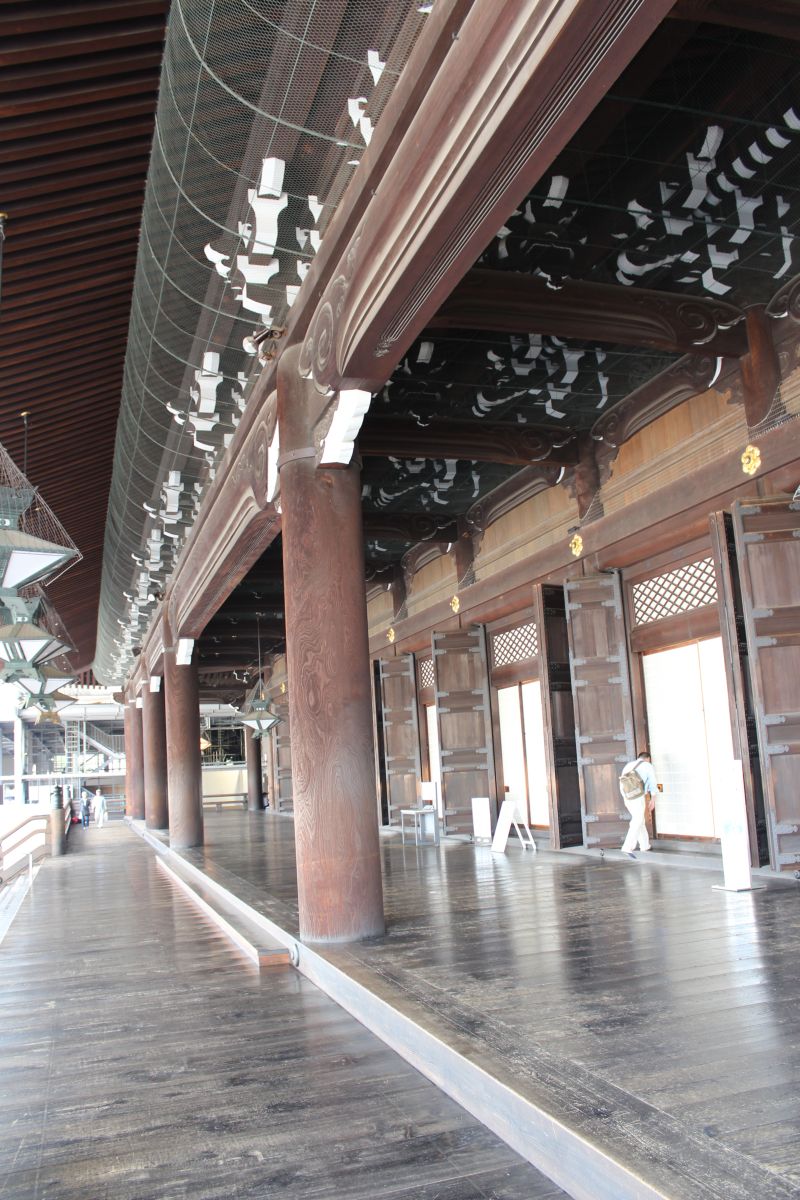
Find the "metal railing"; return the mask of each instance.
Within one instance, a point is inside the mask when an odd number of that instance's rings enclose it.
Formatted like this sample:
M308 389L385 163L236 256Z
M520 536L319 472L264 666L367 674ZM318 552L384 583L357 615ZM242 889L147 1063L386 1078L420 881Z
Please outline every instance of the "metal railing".
M219 810L223 808L247 808L247 792L244 793L230 793L215 795L204 795L202 799L202 804L204 808L215 808Z
M87 722L85 728L86 737L108 753L117 756L123 756L125 750L124 735L111 733L96 724Z

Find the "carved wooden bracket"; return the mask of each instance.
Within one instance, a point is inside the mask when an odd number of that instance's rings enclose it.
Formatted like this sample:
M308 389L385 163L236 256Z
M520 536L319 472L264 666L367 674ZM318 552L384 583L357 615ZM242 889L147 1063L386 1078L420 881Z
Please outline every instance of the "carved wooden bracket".
M358 259L358 250L362 234L363 225L355 234L345 255L340 270L335 274L313 316L304 340L298 363L298 369L302 377L312 380L318 392L328 397L341 386L341 372L337 357L337 334L342 320L351 283Z
M425 566L441 557L444 552L440 546L427 543L421 543L408 550L401 560L401 566L405 581L405 595L410 592L414 575Z
M539 493L555 485L563 475L563 468L556 465L544 464L529 467L519 472L484 497L469 509L463 519L465 531L469 532L473 545L473 552L475 556L479 553L484 532L496 520Z
M775 295L767 306L766 311L772 318L789 316L793 321L800 323L800 275L797 275L786 283Z
M740 361L744 404L747 423L750 429L757 427L768 417L779 394L780 380L780 365L772 334L772 323L763 307L754 306L747 310L747 331L749 346L748 352ZM792 303L791 293L786 299L787 312ZM797 295L793 301L797 305Z
M367 591L367 600L371 599L374 595L387 589L391 591L392 601L393 619L397 619L402 613L406 604L406 574L401 564L391 564L380 568L367 563L366 573Z
M476 553L475 541L465 518L461 518L459 522L459 535L454 544L457 584L459 589L472 585L475 581L474 561Z
M431 321L429 328L481 329L511 333L544 333L570 338L692 353L701 345L707 353L738 357L748 350L744 311L729 303L703 298L693 298L641 288L569 281L555 291L536 276L496 270L474 269L467 274Z
M562 482L569 495L577 501L579 516L582 522L587 516L591 507L593 521L603 515L603 508L598 496L602 482L597 450L598 444L590 434L582 433L578 439L579 455L577 465L566 470Z
M595 454L601 484L608 479L613 462L621 445L646 426L687 400L709 389L717 378L720 366L719 359L712 356L698 355L685 357L648 381L602 415L592 428L591 437L598 443Z

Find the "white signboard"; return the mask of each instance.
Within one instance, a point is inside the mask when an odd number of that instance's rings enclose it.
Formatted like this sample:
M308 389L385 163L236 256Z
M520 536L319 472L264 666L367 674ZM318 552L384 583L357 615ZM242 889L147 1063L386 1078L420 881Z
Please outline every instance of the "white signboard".
M491 818L491 805L489 797L473 797L471 801L473 822L473 835L475 841L492 842Z
M519 815L516 803L512 798L503 801L495 830L491 848L493 853L505 853L506 847L512 824L515 828L524 850L529 848L536 852L536 846L530 830L527 824Z

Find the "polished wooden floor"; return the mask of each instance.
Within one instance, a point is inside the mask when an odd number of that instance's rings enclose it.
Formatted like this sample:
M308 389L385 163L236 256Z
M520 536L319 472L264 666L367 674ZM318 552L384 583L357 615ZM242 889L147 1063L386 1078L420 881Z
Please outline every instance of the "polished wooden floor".
M657 1176L662 1163L686 1179L686 1195L767 1200L800 1195L800 888L777 883L763 891L738 894L712 891L713 875L608 856L603 860L564 854L524 855L514 846L504 858L470 844L446 843L439 849L402 844L392 836L382 840L388 936L351 949L327 951L333 961L372 971L378 986L394 987L430 1014L431 1021L536 1087L594 1139L640 1161ZM224 813L208 817L206 848L191 853L195 861L286 928L297 928L292 820L268 814Z
M125 826L112 824L104 830L72 831L68 856L46 862L0 949L0 1195L3 1200L233 1200L243 1198L375 1200L546 1200L563 1194L290 967L257 973L156 869L153 851ZM250 843L251 867L267 853L259 835ZM284 857L290 823L273 821Z

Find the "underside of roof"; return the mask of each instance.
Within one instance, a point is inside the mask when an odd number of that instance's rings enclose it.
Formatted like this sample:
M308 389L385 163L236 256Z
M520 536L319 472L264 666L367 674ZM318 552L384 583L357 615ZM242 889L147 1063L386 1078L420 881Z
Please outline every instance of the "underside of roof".
M7 214L0 321L0 440L52 508L84 555L81 566L51 586L50 593L76 647L75 666L89 666L93 653L106 510L144 188L149 161L168 0L47 0L22 0L0 11L0 47L3 160L0 206ZM22 412L28 412L26 440Z
M104 679L122 678L215 471L248 400L252 378L261 368L253 338L259 328L282 326L329 219L344 192L425 18L413 0L387 6L382 3L187 2L172 0L133 300L106 532L96 672Z
M435 4L289 0L173 0L162 57L166 0L57 2L18 4L2 24L8 138L13 157L0 207L9 211L0 330L0 439L19 462L24 454L21 410L29 411L28 473L79 546L85 561L51 591L84 666L91 655L102 549L96 670L114 683L125 678L257 383L309 291L304 282L335 215L353 209L362 159ZM546 458L551 485L615 405L684 362L707 358L722 381L746 347L744 310L768 302L800 269L797 237L800 124L796 25L778 0L759 5L680 0L527 195L518 201L440 310L374 392L359 438L368 578L394 570L412 546L435 534L443 552L475 504L527 466ZM276 540L207 626L197 648L205 689L235 696L256 659L256 618L267 653L284 643L280 539ZM160 79L155 137L151 118Z

